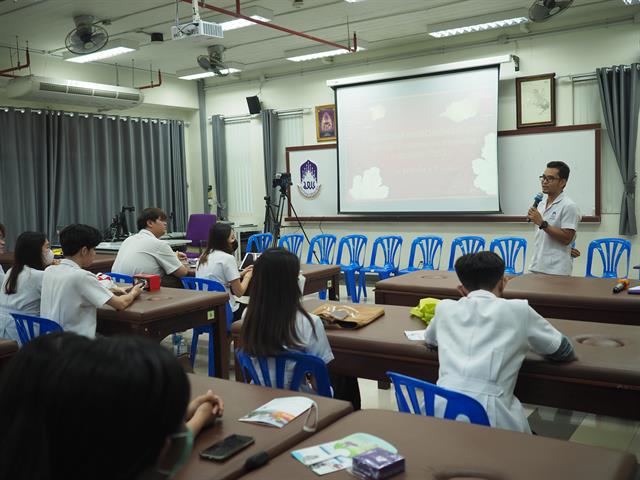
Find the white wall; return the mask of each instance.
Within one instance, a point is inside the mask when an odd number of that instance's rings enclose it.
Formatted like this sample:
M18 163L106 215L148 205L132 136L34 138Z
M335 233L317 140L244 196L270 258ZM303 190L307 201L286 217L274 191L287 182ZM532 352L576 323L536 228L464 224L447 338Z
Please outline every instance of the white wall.
M495 55L514 54L520 56L520 76L555 72L558 77L594 71L598 67L631 63L638 60L637 25L630 24L586 29L568 33L526 38L500 45L491 45L396 61L389 61L366 66L330 68L320 71L298 74L266 81L261 87L260 96L265 109L307 108L312 110L314 106L333 102L333 92L326 85L326 80L370 73L401 70ZM480 234L490 239L502 235L515 235L527 238L531 249L534 229L527 224L405 222L327 223L307 223L305 227L311 236L322 231L339 235L361 232L371 237L382 234L398 233L404 235L403 265L407 261L410 242L416 235L428 233L442 235L447 246L454 236L466 234ZM598 224L581 224L578 233L578 246L583 252L583 256L575 261L574 274L583 275L585 270L587 244L591 239L617 235L622 187L606 132L603 130L602 222ZM566 78L556 81L557 125L602 122L596 83L574 84ZM217 85L207 90L207 117L213 114L236 115L247 113L245 97L258 94L259 82L245 82L231 85ZM516 129L515 81L500 81L499 130ZM312 113L306 113L304 117L304 145L315 144L315 121ZM633 242L632 264L640 263L640 242L636 236L629 239ZM533 195L539 187L536 179L524 179L523 188L530 189ZM262 169L262 159L257 150L249 159L256 170ZM257 209L252 219L260 223L263 215L262 209ZM445 247L443 262L448 258L448 247ZM289 231L297 231L297 226L291 225ZM640 200L636 205L640 212Z

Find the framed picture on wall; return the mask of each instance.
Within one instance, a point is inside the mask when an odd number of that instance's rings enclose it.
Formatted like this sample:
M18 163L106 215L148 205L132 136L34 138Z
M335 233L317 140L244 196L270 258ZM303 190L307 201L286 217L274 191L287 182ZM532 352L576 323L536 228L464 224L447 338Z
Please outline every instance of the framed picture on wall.
M516 98L517 128L521 128L543 126L554 126L556 122L555 95L555 72L550 74L522 77L516 78Z
M316 131L318 142L332 141L336 141L336 112L334 103L329 105L321 105L315 107Z

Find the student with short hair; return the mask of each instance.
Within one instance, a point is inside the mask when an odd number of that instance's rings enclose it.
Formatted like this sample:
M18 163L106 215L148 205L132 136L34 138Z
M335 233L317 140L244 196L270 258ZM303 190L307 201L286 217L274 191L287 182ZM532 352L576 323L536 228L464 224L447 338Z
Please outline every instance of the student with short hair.
M96 255L95 248L101 241L101 236L98 230L91 226L80 224L72 224L64 228L60 233L60 242L65 258L57 265L53 265L45 270L42 283L42 292L40 308L41 316L59 323L65 331L72 331L88 337L95 337L97 308L106 304L117 310L125 310L140 294L143 286L137 285L128 290L117 288L109 290L101 285L93 273L83 269L91 265Z
M455 270L462 285L458 288L463 297L457 301L443 299L436 307L435 315L424 333L427 345L438 348L439 364L438 386L464 393L478 400L486 410L492 427L531 433L522 405L513 394L520 367L527 353L533 351L552 361L570 361L575 359L573 348L569 340L529 306L527 300L508 300L501 298L506 281L503 260L493 252L484 251L460 257L455 264Z
M234 296L241 297L245 295L252 277L253 265L240 272L233 253L237 249L238 245L233 229L227 224L217 223L210 228L206 249L199 258L196 270L196 277L214 280L223 285L230 298L230 304L234 313L233 321L240 320L245 305L236 302Z
M32 340L18 352L2 373L0 380L0 478L18 480L90 479L95 480L138 480L156 478L171 478L190 457L194 437L223 413L223 401L211 391L190 400L190 385L185 373L171 352L156 343L140 337L103 337L91 339L68 332L44 335Z
M13 266L9 269L5 277L4 282L0 282L0 338L4 338L19 341L14 319L10 313L20 313L30 315L40 316L40 305L42 282L45 267L53 263L54 255L50 248L49 242L44 234L39 232L23 232L16 240Z
M167 232L167 214L159 208L144 208L137 220L138 233L127 238L120 247L112 268L113 272L129 275L144 274L160 275L162 286L176 287L181 288L180 278L188 274L188 268L181 262L187 258L183 252L173 252L169 244L159 239Z
M250 301L244 313L241 335L243 348L249 356L276 356L288 350L299 351L320 357L327 364L334 359L322 321L318 316L308 313L301 304L302 293L299 283L300 264L297 256L283 248L270 248L263 252L254 264L253 275L249 289ZM356 409L360 409L360 396L356 378L351 377L331 376L335 398L351 401ZM285 385L289 385L293 372L293 366L289 365L285 375ZM275 379L275 365L270 375Z

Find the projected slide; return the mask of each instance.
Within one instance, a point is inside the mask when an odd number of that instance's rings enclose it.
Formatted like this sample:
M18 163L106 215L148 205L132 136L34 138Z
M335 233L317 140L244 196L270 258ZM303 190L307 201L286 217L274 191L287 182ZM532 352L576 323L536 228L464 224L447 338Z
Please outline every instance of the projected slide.
M499 212L497 162L497 123L498 67L493 67L415 78L390 80L378 83L337 87L336 96L338 122L339 213L459 212Z

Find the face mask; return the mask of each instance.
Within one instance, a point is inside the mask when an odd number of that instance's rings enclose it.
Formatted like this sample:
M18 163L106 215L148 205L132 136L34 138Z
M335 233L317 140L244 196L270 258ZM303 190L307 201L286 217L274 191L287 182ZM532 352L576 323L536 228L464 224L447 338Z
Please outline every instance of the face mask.
M43 255L43 259L45 266L51 265L53 263L54 259L54 254L51 249L47 249L44 253Z
M231 242L231 251L234 252L238 249L238 242L237 240L233 240L235 241Z
M297 280L301 295L304 295L304 289L306 281L306 278L301 274L300 273Z
M183 449L178 459L171 469L169 470L158 468L157 472L166 476L171 480L187 462L191 454L193 445L193 434L187 426L185 431L171 435L170 438L172 442L180 438L185 438Z

